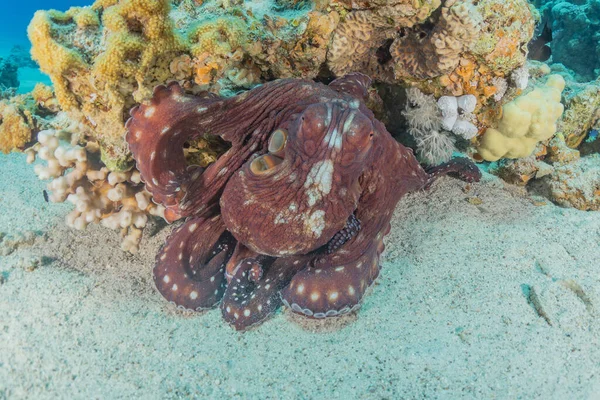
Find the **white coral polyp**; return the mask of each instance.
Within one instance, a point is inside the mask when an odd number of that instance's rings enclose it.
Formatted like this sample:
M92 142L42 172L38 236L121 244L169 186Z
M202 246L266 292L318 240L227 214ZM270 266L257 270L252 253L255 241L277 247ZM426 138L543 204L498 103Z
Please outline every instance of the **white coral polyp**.
M67 215L66 222L68 226L80 230L85 229L90 223L99 223L113 229L120 229L123 237L122 249L133 253L137 251L142 234L141 229L146 226L149 214L164 217L164 207L152 203L150 194L140 185L141 179L139 171L119 172L109 172L106 167L94 169L88 164L88 153L98 151L97 146L88 145L84 148L77 144L77 137L66 131L46 130L38 133L38 143L27 151L27 162L34 163L37 154L40 159L45 160L47 164L37 164L34 168L36 175L42 180L51 179L47 187L50 201L55 202L69 201L75 208Z
M452 131L455 135L460 136L467 140L474 138L478 134L478 129L475 125L470 122L463 119L459 119L453 126Z
M442 128L446 130L451 131L458 118L458 105L457 98L453 96L443 96L439 98L437 103L443 117L441 122Z
M445 130L450 131L456 135L468 140L476 136L478 129L468 118L472 116L472 112L476 109L477 100L474 95L464 95L459 97L447 96L443 96L439 98L437 103L443 117L441 123L441 127Z

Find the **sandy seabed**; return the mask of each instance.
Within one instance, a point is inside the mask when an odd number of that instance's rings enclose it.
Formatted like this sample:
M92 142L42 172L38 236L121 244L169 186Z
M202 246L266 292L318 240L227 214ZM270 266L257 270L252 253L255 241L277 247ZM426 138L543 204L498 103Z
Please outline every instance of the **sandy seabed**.
M420 399L425 398L576 399L600 398L600 213L584 212L540 203L523 192L487 174L481 183L471 185L449 178L440 180L431 190L403 198L394 215L380 277L358 314L323 322L301 319L284 310L250 332L238 333L222 321L219 310L195 314L177 311L154 290L151 273L154 255L171 229L159 223L150 227L138 256L122 253L118 233L94 225L81 233L65 227L63 220L70 206L45 203L42 193L46 183L38 181L22 155L0 156L0 231L12 236L34 231L36 237L0 259L0 399L127 399L216 398L297 399Z

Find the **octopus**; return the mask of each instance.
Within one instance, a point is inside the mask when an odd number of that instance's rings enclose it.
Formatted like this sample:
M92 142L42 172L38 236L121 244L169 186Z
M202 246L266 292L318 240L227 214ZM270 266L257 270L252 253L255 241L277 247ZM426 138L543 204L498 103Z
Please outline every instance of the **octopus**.
M273 81L233 97L223 98L211 94L189 95L176 83L157 87L150 102L133 107L127 126L127 141L142 177L155 202L164 205L166 222L186 221L174 229L157 255L152 275L158 291L179 308L198 311L220 306L223 318L237 330L243 330L263 321L283 305L300 315L317 319L345 315L358 309L367 290L380 274L379 260L395 206L406 193L427 188L439 175L454 174L465 181L478 181L481 175L477 167L469 160L459 158L425 171L410 150L397 142L366 106L371 80L365 74L353 73L337 79L327 85L308 80L284 79ZM204 168L186 163L183 150L187 142L207 135L218 136L231 146L215 162Z

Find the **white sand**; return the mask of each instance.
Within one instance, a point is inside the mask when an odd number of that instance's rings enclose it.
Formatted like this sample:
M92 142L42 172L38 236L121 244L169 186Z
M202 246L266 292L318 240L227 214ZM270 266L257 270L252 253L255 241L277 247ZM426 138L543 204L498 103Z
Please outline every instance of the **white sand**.
M323 323L303 320L281 311L257 329L241 334L224 324L217 309L200 315L177 312L153 289L151 271L154 255L170 228L145 239L138 257L120 252L118 234L96 226L81 233L67 229L61 221L69 207L44 203L42 187L21 156L0 157L0 231L14 233L35 229L47 233L31 246L22 247L9 256L0 257L0 339L0 399L91 398L226 398L297 399L503 398L596 398L600 393L600 260L600 213L586 213L550 205L537 206L519 191L490 176L465 194L464 183L444 178L427 193L416 193L402 200L395 214L381 276L358 315ZM19 259L44 256L54 260L30 272ZM483 201L479 206L465 200L473 195Z

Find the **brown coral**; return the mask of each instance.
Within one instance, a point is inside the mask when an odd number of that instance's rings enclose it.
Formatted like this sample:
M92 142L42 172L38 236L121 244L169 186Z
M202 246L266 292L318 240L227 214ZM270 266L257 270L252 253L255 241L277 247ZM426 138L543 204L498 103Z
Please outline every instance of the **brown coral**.
M468 2L458 2L454 0L446 3L441 11L441 16L430 31L424 26L419 26L413 29L402 29L399 38L395 40L390 49L394 62L394 70L396 78L410 78L427 79L447 73L455 69L459 64L462 54L474 40L478 31L477 17L473 15Z
M378 48L384 45L386 40L392 35L393 27L386 23L385 19L376 16L370 11L357 11L348 15L340 25L336 31L328 53L328 64L331 70L338 76L354 71L362 71L366 70L371 71L380 67L377 62L376 52Z

